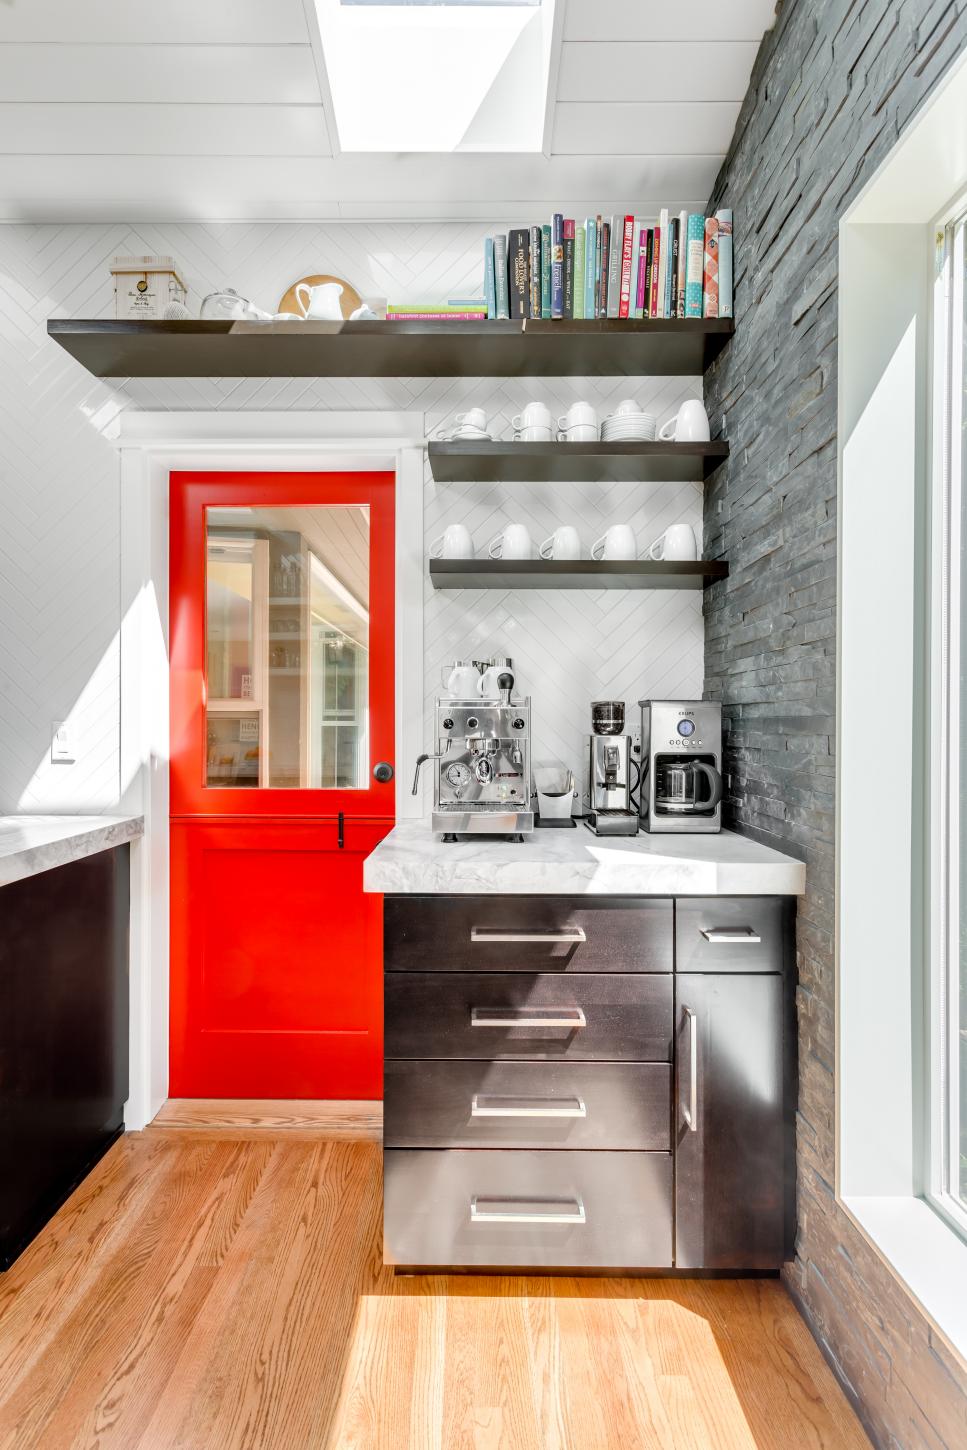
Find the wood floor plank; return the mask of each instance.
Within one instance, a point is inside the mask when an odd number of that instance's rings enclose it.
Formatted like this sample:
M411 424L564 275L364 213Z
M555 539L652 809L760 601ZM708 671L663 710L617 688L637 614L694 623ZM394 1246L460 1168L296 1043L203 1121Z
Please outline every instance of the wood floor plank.
M168 1129L199 1132L208 1135L219 1133L257 1137L275 1137L281 1133L324 1132L328 1138L351 1141L382 1141L382 1102L376 1101L285 1099L279 1100L216 1099L168 1099L150 1126L153 1131Z
M380 1149L368 1140L333 1138L327 1127L179 1129L170 1123L120 1142L0 1283L0 1450L764 1450L868 1450L868 1442L804 1324L779 1282L560 1278L533 1276L395 1276L381 1264Z

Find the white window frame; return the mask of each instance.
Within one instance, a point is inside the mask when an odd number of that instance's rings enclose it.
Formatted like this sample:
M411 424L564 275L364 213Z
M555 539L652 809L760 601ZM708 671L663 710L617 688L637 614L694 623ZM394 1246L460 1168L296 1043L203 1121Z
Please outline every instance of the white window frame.
M933 291L932 399L932 481L930 563L930 619L926 644L930 683L930 726L925 746L930 812L927 861L926 984L925 1197L950 1225L967 1240L967 1211L959 1192L960 1121L959 1095L960 856L961 738L966 725L959 683L962 642L962 558L965 295L964 276L967 263L967 197L962 197L935 224L936 258Z

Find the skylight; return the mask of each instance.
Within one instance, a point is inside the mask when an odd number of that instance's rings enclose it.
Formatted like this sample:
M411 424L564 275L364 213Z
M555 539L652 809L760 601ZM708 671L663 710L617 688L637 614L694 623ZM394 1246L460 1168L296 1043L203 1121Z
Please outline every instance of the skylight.
M314 0L341 152L540 152L543 148L554 0L375 0Z

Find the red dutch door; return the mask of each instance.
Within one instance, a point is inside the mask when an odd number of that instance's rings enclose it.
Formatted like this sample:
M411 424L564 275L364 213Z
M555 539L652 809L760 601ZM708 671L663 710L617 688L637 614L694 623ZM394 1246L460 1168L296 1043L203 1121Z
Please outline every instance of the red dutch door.
M374 1098L381 1096L381 899L362 892L362 861L394 824L394 478L392 474L171 474L170 589L171 653L171 1006L170 1093L185 1097Z

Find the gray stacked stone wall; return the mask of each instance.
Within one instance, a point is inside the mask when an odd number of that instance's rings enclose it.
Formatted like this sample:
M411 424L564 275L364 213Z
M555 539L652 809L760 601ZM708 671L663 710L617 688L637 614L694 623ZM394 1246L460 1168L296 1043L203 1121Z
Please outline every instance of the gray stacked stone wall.
M706 592L706 691L722 703L727 731L728 823L806 861L808 883L798 922L800 1060L797 1256L786 1281L882 1450L963 1450L967 1445L967 1381L964 1371L836 1202L834 1195L834 846L836 609L837 247L839 217L898 139L908 120L967 44L967 0L785 0L759 54L733 142L709 204L734 209L736 335L705 379L713 432L730 440L731 456L706 488L706 552L730 561L731 578Z

